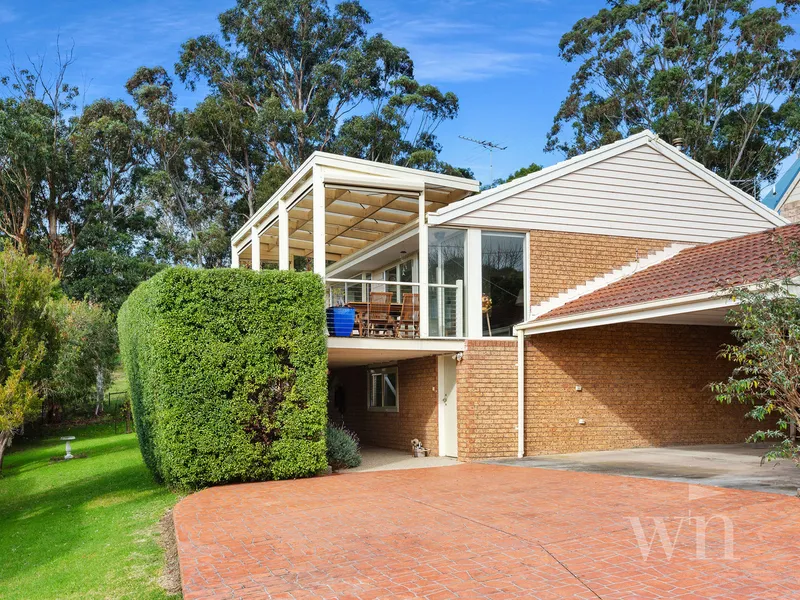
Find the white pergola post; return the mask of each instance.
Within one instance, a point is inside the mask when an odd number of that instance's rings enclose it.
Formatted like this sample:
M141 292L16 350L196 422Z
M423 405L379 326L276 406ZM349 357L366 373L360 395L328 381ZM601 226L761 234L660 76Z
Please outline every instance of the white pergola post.
M324 279L326 274L326 242L325 237L326 233L325 202L325 189L322 170L316 165L313 170L312 207L313 237L313 258L314 272Z
M476 338L482 337L483 322L482 303L482 250L481 229L469 228L467 232L466 240L467 252L466 268L467 296L466 300L467 314L467 337Z
M278 203L278 233L279 241L278 245L279 255L279 259L278 264L279 270L289 270L289 225L287 204L285 200L281 199Z
M418 224L419 228L418 236L419 248L418 256L419 296L420 318L420 338L427 338L429 335L429 295L428 291L429 275L428 226L426 220L426 207L425 192L424 187L419 196L419 220Z
M253 226L251 229L251 242L252 270L257 271L261 271L261 254L260 239L257 226Z
M238 269L240 265L239 260L239 251L235 245L231 244L231 268Z

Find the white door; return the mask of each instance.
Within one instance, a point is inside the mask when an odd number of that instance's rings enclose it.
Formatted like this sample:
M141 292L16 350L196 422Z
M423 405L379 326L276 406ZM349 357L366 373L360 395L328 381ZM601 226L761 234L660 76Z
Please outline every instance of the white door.
M438 363L439 415L439 454L443 456L457 457L458 449L457 404L456 369L457 362L451 355L439 356Z

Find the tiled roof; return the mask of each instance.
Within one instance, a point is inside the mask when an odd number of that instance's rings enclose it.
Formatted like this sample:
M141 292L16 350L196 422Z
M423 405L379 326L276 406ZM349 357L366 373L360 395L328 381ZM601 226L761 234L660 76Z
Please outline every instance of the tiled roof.
M793 224L756 233L686 249L668 259L595 291L575 299L537 318L536 322L566 316L725 289L731 286L754 283L766 277L776 278L796 273L797 269L789 266L786 261L784 248L794 243L800 244L800 224Z

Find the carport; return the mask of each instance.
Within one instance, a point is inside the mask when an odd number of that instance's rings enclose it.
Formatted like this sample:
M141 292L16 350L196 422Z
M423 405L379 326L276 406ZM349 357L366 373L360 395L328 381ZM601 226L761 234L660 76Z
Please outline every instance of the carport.
M707 384L728 378L731 366L717 357L720 346L731 341L727 314L737 306L730 289L796 275L796 268L781 259L787 244L800 240L800 226L788 226L701 246L664 251L662 260L635 261L601 279L596 279L533 308L533 318L515 328L518 339L518 392L518 457L534 454L568 454L585 450L616 450L625 448L743 442L757 424L743 421L744 406L717 406Z

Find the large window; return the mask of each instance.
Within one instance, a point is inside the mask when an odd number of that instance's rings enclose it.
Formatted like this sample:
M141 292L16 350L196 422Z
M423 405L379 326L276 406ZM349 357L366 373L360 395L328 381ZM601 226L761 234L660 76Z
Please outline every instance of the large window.
M525 238L525 234L491 232L486 231L482 233L482 288L483 298L482 315L484 336L505 336L513 334L512 327L523 321L525 301L524 294Z
M410 259L399 263L387 269L383 273L383 280L393 282L414 282L414 260ZM415 293L414 286L392 285L387 285L386 290L392 292L392 302L402 302L402 294L411 293Z
M390 367L379 369L369 369L368 392L368 409L375 411L397 412L398 408L398 379L396 367Z
M444 285L451 286L465 279L465 249L466 231L462 229L432 228L429 231L429 318L429 331L431 336L448 337L464 334L457 331L457 324L463 321L463 291L460 299L458 290ZM458 310L462 311L461 315L456 314Z
M346 302L358 302L367 301L369 297L369 284L367 283L362 284L352 283L347 283L345 287ZM372 279L372 273L363 273L352 277L349 279L361 279L367 281Z

